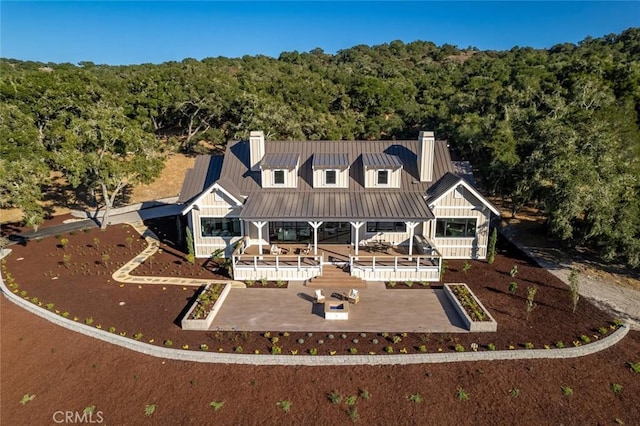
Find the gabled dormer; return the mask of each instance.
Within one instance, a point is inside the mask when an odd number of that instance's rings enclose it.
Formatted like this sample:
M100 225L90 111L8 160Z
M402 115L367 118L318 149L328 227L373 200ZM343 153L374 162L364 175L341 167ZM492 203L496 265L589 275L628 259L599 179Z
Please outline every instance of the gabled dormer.
M313 179L313 188L349 188L349 159L347 154L329 153L314 153L312 161Z
M260 164L262 188L297 188L298 182L298 172L300 155L296 153L269 153L264 155Z
M397 156L383 153L363 153L362 158L364 173L364 184L365 188L400 188L402 163Z

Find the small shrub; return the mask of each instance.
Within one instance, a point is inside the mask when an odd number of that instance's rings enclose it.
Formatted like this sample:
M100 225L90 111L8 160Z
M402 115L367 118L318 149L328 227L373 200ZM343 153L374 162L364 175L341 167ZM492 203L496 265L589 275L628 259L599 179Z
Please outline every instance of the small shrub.
M400 343L402 341L402 337L397 335L394 335L392 338L392 342L395 344Z
M262 278L260 281L262 286L265 287L267 286L268 282L267 278Z
M627 362L627 364L632 372L636 373L640 373L640 361L638 362Z
M116 328L112 326L113 327L109 327L108 331L111 333L115 333L116 332Z
M571 387L567 386L562 386L561 389L562 394L565 396L572 396L573 394L573 390Z
M283 353L282 352L282 348L278 346L274 345L271 348L271 354L275 355Z
M458 400L463 401L465 401L469 399L469 395L468 394L462 387L458 387L456 393Z
M458 352L464 352L465 350L464 346L462 344L458 343L457 343L454 348L455 351Z
M242 353L243 351L243 347L241 346L237 346L234 348L234 352L238 353Z
M284 287L285 283L286 282L280 279L278 281L277 279L276 286L280 288L283 287Z
M341 394L336 391L333 391L329 393L327 397L332 404L338 404L341 402L342 398Z
M347 396L345 399L345 404L348 406L354 406L357 400L357 395L353 395L351 396Z
M496 347L494 343L491 343L487 344L487 349L490 351L495 351L496 349Z
M34 394L25 394L20 401L21 406L22 405L26 405L29 402L33 401L35 399L36 395Z
M513 281L509 283L509 288L508 288L510 293L515 295L515 294L517 290L518 286L517 282Z
M493 264L495 260L496 249L497 237L497 230L494 226L490 235L487 251L488 251L487 256L487 260L489 264Z
M415 403L419 403L423 402L424 399L420 393L416 393L411 395L408 397L408 400Z
M219 411L224 405L224 401L211 401L209 404L210 407L214 409L214 411Z
M206 344L202 344L201 343L200 348L203 351L207 351L209 350L209 346Z
M405 281L405 285L410 288L413 286L413 281Z
M139 332L133 335L133 338L138 341L143 337L143 333Z
M386 346L384 350L385 350L385 352L389 353L393 353L394 351L392 346Z
M465 260L462 266L462 272L466 274L470 269L471 271L472 265L466 260Z
M509 395L514 398L515 398L519 397L520 393L520 390L517 388L513 388L509 390Z
M603 326L598 328L598 332L602 335L606 335L608 332L608 328Z
M563 341L557 341L555 344L556 348L565 348L565 343L564 345Z
M365 399L363 400L368 400L371 396L371 395L368 390L364 389L361 389L359 393L360 398Z
M424 345L420 345L419 350L419 352L424 353L428 352L427 351L426 345L422 344Z
M253 287L255 284L255 280L246 280L245 282L248 287Z
M517 265L514 264L509 273L509 275L513 278L515 278L518 272L518 268Z
M534 344L532 342L528 342L526 343L525 344L525 348L528 349L534 349Z
M53 303L49 303L44 306L49 310L53 310L53 309L55 305Z
M353 347L351 348L349 348L349 353L352 354L357 354L357 348Z
M70 314L68 314L70 313L66 311L62 313L61 316L65 318L68 318Z
M147 416L149 416L153 415L153 414L157 408L157 404L149 404L144 406L144 414Z
M395 281L390 281L389 280L388 285L390 288L395 288L397 284Z
M623 386L617 383L612 383L611 386L611 390L615 395L619 394L622 392Z
M287 400L278 401L276 405L282 409L285 413L288 413L290 410L292 405L291 401Z
M527 287L527 299L525 304L526 316L526 320L528 320L532 311L536 308L536 304L534 300L538 290L536 286L529 286L531 287Z
M172 346L173 344L174 343L170 340L164 340L163 344L168 347Z
M578 272L576 269L572 269L568 278L571 297L573 310L573 313L575 313L580 297L579 293L579 289Z
M590 340L589 336L583 334L583 335L580 336L580 340L584 343L590 343L591 339Z
M356 422L359 420L359 416L358 412L357 407L353 406L348 408L347 413L351 421L355 423Z

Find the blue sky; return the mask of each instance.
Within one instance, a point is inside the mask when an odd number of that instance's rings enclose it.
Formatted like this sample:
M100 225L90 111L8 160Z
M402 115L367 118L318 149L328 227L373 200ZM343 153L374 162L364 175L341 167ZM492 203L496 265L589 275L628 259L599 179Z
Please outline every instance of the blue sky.
M640 25L640 1L618 2L464 2L460 1L440 2L347 2L335 1L313 2L258 2L152 1L140 2L110 1L40 2L0 1L0 56L4 57L45 62L71 62L90 61L101 64L157 63L189 57L199 59L218 56L237 57L260 54L276 57L283 51L307 51L319 47L329 54L359 44L375 45L401 39L405 43L417 40L431 41L439 45L447 43L462 47L474 46L480 49L506 50L514 46L527 46L543 48L566 42L576 43L588 36L598 37Z

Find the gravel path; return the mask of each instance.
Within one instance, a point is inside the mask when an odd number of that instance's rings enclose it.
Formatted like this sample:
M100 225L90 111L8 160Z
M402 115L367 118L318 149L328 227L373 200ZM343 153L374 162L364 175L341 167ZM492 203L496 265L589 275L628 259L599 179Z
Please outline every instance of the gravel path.
M579 274L580 296L589 299L598 307L620 319L624 319L632 329L640 330L640 291L635 289L622 286L613 281L590 275L584 271ZM567 284L569 275L575 264L571 261L567 261L551 254L549 249L526 246L517 240L515 228L506 227L501 230L504 236L544 268Z

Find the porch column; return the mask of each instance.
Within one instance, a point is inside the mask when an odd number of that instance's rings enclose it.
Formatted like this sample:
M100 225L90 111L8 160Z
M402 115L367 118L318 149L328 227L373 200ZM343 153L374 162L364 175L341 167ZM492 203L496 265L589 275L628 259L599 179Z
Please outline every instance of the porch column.
M317 256L317 232L318 228L322 225L323 222L318 221L314 222L315 221L308 221L309 225L313 227L314 233L314 256Z
M259 249L259 253L260 257L263 254L262 249L263 243L262 232L262 228L266 225L267 221L253 221L250 223L252 223L257 227L258 231L258 237L259 243L258 241Z
M364 222L350 222L351 226L355 227L355 256L358 256L359 242L359 230L364 224Z
M415 222L407 221L405 223L409 229L409 236L410 234L409 241L409 258L411 258L412 254L413 244L413 240L415 227L419 224L419 222Z

